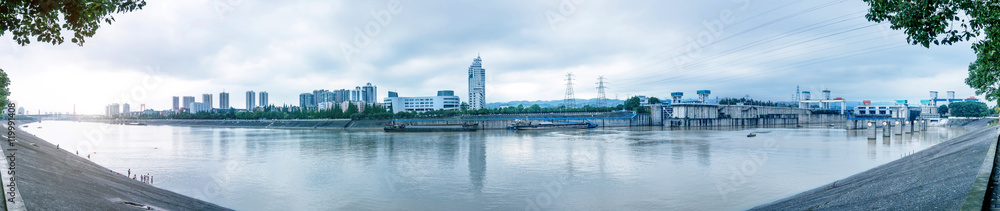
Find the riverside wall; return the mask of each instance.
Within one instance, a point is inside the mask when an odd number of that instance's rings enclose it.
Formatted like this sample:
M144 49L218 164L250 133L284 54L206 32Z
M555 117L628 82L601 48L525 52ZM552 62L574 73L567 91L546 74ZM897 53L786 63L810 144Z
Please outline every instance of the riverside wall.
M679 127L717 127L740 126L769 126L815 124L844 124L846 119L845 115L837 114L814 114L812 110L806 109L783 107L740 105L728 105L683 103L673 105L671 115L662 121L664 126Z
M847 120L843 115L835 114L765 114L755 118L671 118L663 121L665 126L678 127L717 127L740 126L767 126L790 125L817 124L843 124Z
M542 114L520 115L489 115L461 116L453 118L441 119L399 119L393 120L399 123L414 125L466 124L479 124L479 129L505 129L517 120L537 122L545 121L552 122L584 122L588 121L592 123L598 124L598 127L617 127L646 126L650 125L651 118L649 114L637 114L617 112L608 112L598 113L591 112L587 113L548 115Z

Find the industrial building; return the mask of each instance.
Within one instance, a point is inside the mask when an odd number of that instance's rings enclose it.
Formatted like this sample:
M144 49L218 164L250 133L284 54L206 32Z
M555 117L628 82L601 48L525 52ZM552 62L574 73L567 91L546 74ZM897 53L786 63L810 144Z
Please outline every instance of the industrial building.
M839 103L840 114L845 114L847 105L845 100L839 97L831 99L831 90L821 90L822 95L820 99L811 99L811 91L802 91L799 96L800 100L799 103L799 108L803 108L807 109L812 108L812 104L819 104L817 108L827 110L833 109L831 105L834 103Z
M395 92L391 92L390 97L384 99L385 104L389 106L393 113L414 111L419 112L437 110L456 110L460 108L460 104L461 102L459 97L455 96L453 90L442 90L437 92L437 96L425 97L399 97Z
M650 118L650 125L665 125L677 127L753 126L772 125L789 125L827 123L840 123L845 121L845 100L838 98L831 99L829 90L824 90L822 99L811 99L808 91L800 92L801 96L799 103L801 107L797 108L791 107L760 106L756 105L723 105L710 103L711 90L697 90L698 100L682 100L683 92L670 92L671 99L670 103L650 104L651 113ZM841 103L839 114L831 112L835 103ZM813 108L812 104L819 104Z

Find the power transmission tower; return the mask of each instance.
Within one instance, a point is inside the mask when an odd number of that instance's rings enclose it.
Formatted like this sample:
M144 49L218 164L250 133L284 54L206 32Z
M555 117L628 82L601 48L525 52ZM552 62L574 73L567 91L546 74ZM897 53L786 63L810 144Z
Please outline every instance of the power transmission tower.
M567 73L566 84L566 90L564 104L567 109L575 107L574 93L573 88L573 74L571 73Z
M793 94L793 99L797 102L801 100L799 96L800 96L800 88L797 84L796 89L796 91L794 95Z
M599 80L597 88L598 90L598 106L601 107L607 107L607 102L606 104L607 98L606 99L605 89L607 88L605 85L606 82L604 80L606 79L603 75L598 77Z

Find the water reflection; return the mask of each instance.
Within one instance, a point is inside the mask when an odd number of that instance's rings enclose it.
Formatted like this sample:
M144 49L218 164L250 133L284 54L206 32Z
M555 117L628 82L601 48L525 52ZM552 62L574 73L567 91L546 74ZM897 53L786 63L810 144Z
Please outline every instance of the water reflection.
M870 141L863 133L825 127L794 129L770 128L733 128L722 130L666 130L659 128L616 128L552 131L481 131L470 133L385 133L380 131L290 130L219 128L151 127L121 128L122 136L107 136L112 143L135 143L102 145L99 150L121 158L94 161L116 171L160 169L157 178L165 178L158 186L239 210L406 210L414 209L453 210L487 209L496 210L525 209L526 200L543 209L566 210L596 209L601 210L727 210L744 209L831 182L897 159L900 154L923 149L963 131L956 129L938 128L908 135L895 135ZM45 129L56 131L87 130L93 124L51 122ZM79 137L60 133L38 134L54 143L71 143ZM717 184L725 184L737 191L727 192L727 200L721 201ZM217 197L206 196L201 190L213 184L218 186ZM162 146L166 152L150 153L146 146ZM748 159L759 159L762 152L767 160L747 166ZM754 138L744 136L751 131L760 134ZM775 142L775 148L764 148L769 141Z
M469 139L468 136L463 136L462 142L469 143L468 156L469 179L475 194L482 194L483 185L486 175L486 149L485 138L479 137L475 139Z
M876 159L877 154L876 145L877 140L875 139L869 139L868 142L868 158L869 160L873 160Z
M212 135L215 140L219 143L219 149L220 157L228 157L229 155L229 151L230 149L228 143L229 145L230 140L223 135L227 132L226 131L222 131L214 130Z

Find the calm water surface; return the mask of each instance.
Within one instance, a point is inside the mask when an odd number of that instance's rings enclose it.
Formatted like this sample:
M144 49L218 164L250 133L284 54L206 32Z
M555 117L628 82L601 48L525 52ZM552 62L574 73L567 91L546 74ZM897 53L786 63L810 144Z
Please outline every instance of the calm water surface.
M238 210L589 210L729 210L746 209L826 184L894 160L908 153L921 150L966 132L963 128L929 128L926 132L869 141L861 132L821 127L793 129L775 128L753 128L718 130L667 130L657 127L543 131L512 131L496 130L465 133L385 133L379 130L358 131L213 128L158 126L128 126L46 120L24 129L71 152L90 153L94 162L124 174L128 170L153 176L155 186ZM760 133L756 138L744 137L749 132Z

